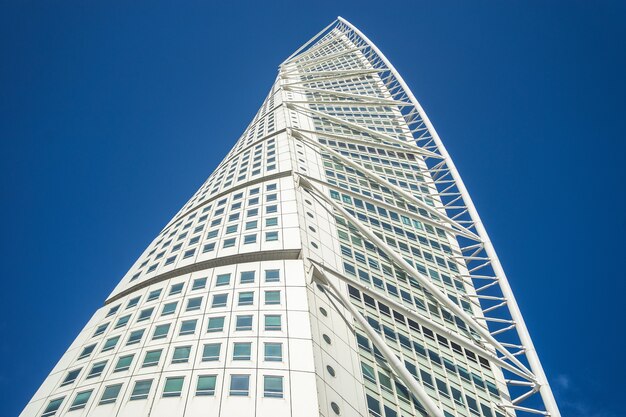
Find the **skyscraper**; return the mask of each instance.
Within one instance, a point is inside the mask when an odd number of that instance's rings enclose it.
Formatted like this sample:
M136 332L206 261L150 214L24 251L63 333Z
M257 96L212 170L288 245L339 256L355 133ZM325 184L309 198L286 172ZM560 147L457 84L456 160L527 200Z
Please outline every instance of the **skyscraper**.
M216 170L149 245L74 341L24 410L22 417L77 416L273 416L473 416L500 417L529 414L560 415L544 373L502 267L457 170L423 110L399 74L373 43L351 24L339 17L283 62L276 80L257 115Z

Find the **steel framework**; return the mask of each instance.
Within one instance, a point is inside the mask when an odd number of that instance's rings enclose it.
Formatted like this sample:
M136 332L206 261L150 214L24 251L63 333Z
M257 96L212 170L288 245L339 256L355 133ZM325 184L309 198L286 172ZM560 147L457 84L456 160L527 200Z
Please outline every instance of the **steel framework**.
M520 415L528 413L559 417L560 413L521 313L499 259L469 194L448 152L422 107L392 64L368 38L345 19L339 17L285 60L280 66L279 83L284 92L284 101L288 110L313 118L319 119L361 134L327 133L322 134L345 143L368 145L375 141L377 146L419 155L426 164L430 185L441 204L428 205L418 196L351 158L348 152L338 151L320 142L316 131L292 125L288 130L289 136L311 149L353 169L362 177L377 184L391 196L419 208L422 221L433 224L454 235L461 254L448 259L465 266L458 277L475 288L475 293L467 294L467 300L480 309L481 314L470 315L453 302L398 253L355 216L328 196L328 190L337 189L336 185L295 172L298 185L320 203L332 207L333 215L340 215L364 238L372 242L409 275L430 291L440 304L451 311L467 324L472 347L483 352L503 370L511 397L510 402L501 402L500 407ZM399 134L385 133L356 122L341 118L319 109L320 105L372 107L393 107L409 129ZM375 297L375 292L340 273L326 270L323 265L309 259L309 263L320 283L349 310L377 346L383 343L340 291L327 277L328 272ZM374 75L389 93L387 97L325 89L314 86L315 82L346 79ZM382 350L399 377L432 415L442 415L415 381L407 380L409 374L400 362L381 346ZM364 68L339 70L318 70L325 63L355 52L361 52ZM323 54L323 49L340 38L348 45L345 49ZM418 320L429 320L399 304L403 312ZM299 93L307 99L290 98L289 92ZM463 338L452 336L458 342L467 343ZM342 188L341 193L352 192Z

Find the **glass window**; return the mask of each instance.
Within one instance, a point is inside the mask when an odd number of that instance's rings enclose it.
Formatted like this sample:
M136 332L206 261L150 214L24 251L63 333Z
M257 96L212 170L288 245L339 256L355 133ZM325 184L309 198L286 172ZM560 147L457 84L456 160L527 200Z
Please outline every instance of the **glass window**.
M146 301L151 301L159 298L160 295L162 291L162 289L158 289L150 292Z
M223 247L224 248L229 248L235 246L236 238L232 238L224 240Z
M239 295L238 305L241 306L246 306L253 305L254 301L254 292L240 292Z
M195 333L196 323L197 325L197 320L186 320L181 323L180 332L179 330L179 335L186 335Z
M102 349L102 352L110 350L114 348L120 338L120 336L114 336L116 337L109 338L105 343Z
M266 270L265 273L265 281L268 282L279 282L280 280L280 271L277 269L273 269L271 270Z
M255 234L244 235L244 244L251 244L256 243L257 239L257 235Z
M191 346L184 346L180 347L176 347L173 354L172 363L184 363L188 362L191 350Z
M44 410L42 417L48 417L53 416L60 407L65 397L61 397L61 398L54 399L50 401Z
M72 404L71 405L68 411L71 411L84 408L92 394L93 390L87 390L89 391L84 391L77 393Z
M272 376L264 375L264 397L277 398L283 398L283 376Z
M166 380L163 395L163 397L177 397L181 396L184 381L184 377L167 377Z
M186 311L190 311L199 310L201 307L202 301L202 297L197 297L193 298L190 298L187 303L187 306Z
M224 321L224 317L211 317L209 319L207 332L219 332L223 331Z
M279 315L265 315L265 330L268 331L280 331L281 329L281 316Z
M130 354L132 355L126 355L119 358L117 363L114 369L114 372L118 372L127 370L129 369L133 359L134 355Z
M151 316L154 310L154 307L153 307L146 309L142 310L137 321L141 321L148 320Z
M169 332L169 330L171 325L172 324L169 323L165 324L157 325L154 332L152 340L166 338Z
M249 375L231 375L230 392L230 396L249 396Z
M250 221L246 222L245 229L248 230L256 229L258 225L258 224L257 220L253 220L255 221Z
M217 294L213 296L212 307L214 308L221 307L225 307L227 304L228 296L227 292L226 294Z
M255 271L242 271L240 275L240 282L241 284L254 283L255 279Z
M137 400L144 399L148 398L149 393L153 380L151 379L149 380L141 380L136 382L133 390L130 397L130 400Z
M80 368L69 371L62 383L61 386L63 386L71 384L76 380L82 368Z
M266 342L264 345L264 361L274 361L278 362L282 361L282 343L276 343Z
M103 361L95 363L94 363L88 375L87 374L87 378L91 378L100 376L102 373L106 365L107 361Z
M176 310L177 304L179 302L175 301L177 302L173 302L165 304L164 305L161 313L161 317L162 316L173 314Z
M130 314L119 318L114 328L116 329L125 326L128 322L131 316Z
M276 226L278 225L278 219L277 217L273 217L271 218L267 218L266 221L266 225L267 227Z
M82 359L88 357L92 353L95 348L96 344L94 344L84 347L78 359Z
M181 293L183 289L184 283L176 283L178 284L173 284L170 289L169 296Z
M127 342L126 345L129 345L139 343L145 331L145 329L142 329L131 332Z
M221 274L217 276L216 281L216 286L222 286L229 285L230 281L230 274Z
M118 305L111 308L110 309L107 314L106 317L109 317L115 314L119 309L120 305Z
M243 331L252 330L252 315L239 315L236 319L236 331Z
M221 343L212 343L210 344L205 344L203 348L202 362L203 361L218 361L219 359L221 348Z
M206 286L207 278L205 277L201 278L198 278L193 281L193 283L192 290L196 290L205 288Z
M266 232L265 235L265 240L268 241L277 241L278 239L278 233L277 231L273 231L271 232Z
M233 350L233 360L250 360L251 356L251 343L247 342L242 343L234 343Z
M131 299L130 299L127 305L126 309L128 309L136 306L138 303L140 299L140 297L136 297Z
M211 396L215 394L216 379L216 375L202 375L198 377L196 395L201 396Z
M265 304L268 305L275 305L280 304L281 300L280 299L280 291L276 290L277 291L272 290L274 291L265 291Z
M158 349L160 350L154 350L146 352L142 366L142 367L146 367L157 366L160 360L160 358L162 353L162 349Z
M105 323L103 324L98 326L95 331L93 335L93 337L100 335L104 333L109 324L110 323Z
M122 384L110 385L106 387L100 400L99 405L114 403L116 400L121 390Z

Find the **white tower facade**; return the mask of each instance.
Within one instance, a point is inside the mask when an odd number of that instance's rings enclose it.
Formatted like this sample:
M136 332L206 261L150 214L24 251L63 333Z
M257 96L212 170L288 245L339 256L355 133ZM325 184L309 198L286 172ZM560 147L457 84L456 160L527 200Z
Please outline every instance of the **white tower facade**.
M278 77L257 115L217 169L157 236L86 325L22 412L21 417L71 416L75 417L282 416L473 416L496 417L539 414L559 417L559 411L502 267L456 168L423 110L396 70L372 42L347 21L339 17L281 64Z

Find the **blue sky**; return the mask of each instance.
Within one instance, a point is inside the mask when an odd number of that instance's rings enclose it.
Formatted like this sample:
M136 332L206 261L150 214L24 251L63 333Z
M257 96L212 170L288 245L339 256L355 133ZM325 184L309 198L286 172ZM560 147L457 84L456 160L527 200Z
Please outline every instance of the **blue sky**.
M615 417L623 414L624 336L624 259L626 150L623 142L626 129L626 3L601 1L366 2L354 2L221 2L98 1L2 2L0 12L0 214L3 221L0 309L0 416L17 415L92 314L146 246L218 164L251 119L274 80L279 62L340 14L368 35L396 66L426 110L456 162L499 253L565 416Z

